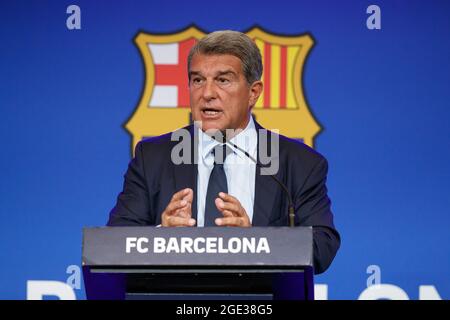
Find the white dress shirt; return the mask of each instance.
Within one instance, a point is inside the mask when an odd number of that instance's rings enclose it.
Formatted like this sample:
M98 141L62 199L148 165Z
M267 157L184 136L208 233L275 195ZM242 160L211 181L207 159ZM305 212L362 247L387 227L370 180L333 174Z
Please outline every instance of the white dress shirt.
M228 193L238 199L248 215L251 223L253 216L253 210L255 190L255 186L256 164L240 151L235 149L229 144L227 145L234 151L226 157L224 164L224 170L227 177ZM197 157L198 170L197 187L197 227L204 227L205 205L209 179L211 173L214 166L214 158L212 154L213 148L221 143L212 138L197 127L199 139ZM255 160L257 157L257 134L254 122L251 116L249 122L245 129L230 140L233 143L250 154Z

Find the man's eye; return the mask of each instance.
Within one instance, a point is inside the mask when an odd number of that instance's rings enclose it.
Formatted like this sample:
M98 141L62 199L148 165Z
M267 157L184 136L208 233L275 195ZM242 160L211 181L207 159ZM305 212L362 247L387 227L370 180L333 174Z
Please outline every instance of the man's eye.
M197 84L201 82L201 78L193 78L192 81L194 84Z
M224 84L229 82L229 79L225 78L220 78L218 79L219 83Z

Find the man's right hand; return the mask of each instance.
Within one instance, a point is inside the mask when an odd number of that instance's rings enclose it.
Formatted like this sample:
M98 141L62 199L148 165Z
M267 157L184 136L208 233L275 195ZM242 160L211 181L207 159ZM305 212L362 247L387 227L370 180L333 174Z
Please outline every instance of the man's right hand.
M188 226L194 226L196 222L195 219L192 219L192 212L193 190L189 188L187 188L177 192L173 195L170 202L162 214L162 221L161 226L165 227Z

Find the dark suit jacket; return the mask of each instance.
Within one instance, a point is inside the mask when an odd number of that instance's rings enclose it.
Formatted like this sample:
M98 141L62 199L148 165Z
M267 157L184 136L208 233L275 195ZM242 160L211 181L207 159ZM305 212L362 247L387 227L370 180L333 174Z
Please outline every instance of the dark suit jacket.
M190 132L189 138L191 143L191 164L174 164L171 160L172 148L180 142L171 140L171 133L157 137L146 139L137 144L134 157L130 163L125 176L123 191L119 194L116 205L111 211L108 226L115 226L157 225L161 223L161 215L175 192L188 187L194 190L192 213L194 220L197 215L197 165L193 162L196 145L192 138L194 128L192 125L185 128ZM315 273L322 273L329 267L340 245L340 237L333 224L333 215L330 209L331 204L327 195L326 180L328 168L326 158L302 143L279 135L279 169L276 175L287 187L293 199L296 216L296 226L313 226L314 248L314 265ZM288 226L288 202L286 194L278 184L269 176L260 174L260 169L257 165L255 187L254 210L252 226ZM257 130L265 130L267 139L276 134L264 129L255 122ZM261 144L260 138L258 134L258 149ZM263 166L258 156L258 163Z

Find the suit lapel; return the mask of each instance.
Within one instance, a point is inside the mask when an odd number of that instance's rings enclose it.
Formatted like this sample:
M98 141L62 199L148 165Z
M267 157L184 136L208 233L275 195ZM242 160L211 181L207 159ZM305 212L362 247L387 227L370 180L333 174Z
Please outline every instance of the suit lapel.
M197 219L197 177L198 173L197 162L196 156L197 152L198 137L194 133L195 128L192 124L185 129L188 129L190 134L190 149L191 147L190 162L188 163L183 163L178 165L174 165L174 170L175 192L179 191L185 188L191 188L194 192L192 207L192 218Z
M268 175L261 175L261 167L265 167L260 161L260 149L261 143L260 139L263 138L260 134L260 130L265 130L267 139L270 139L270 132L269 132L263 128L255 121L255 127L257 131L258 147L257 161L258 165L256 170L255 185L255 192L252 225L255 226L268 226L270 222L278 187L275 181ZM266 140L270 155L270 143Z

